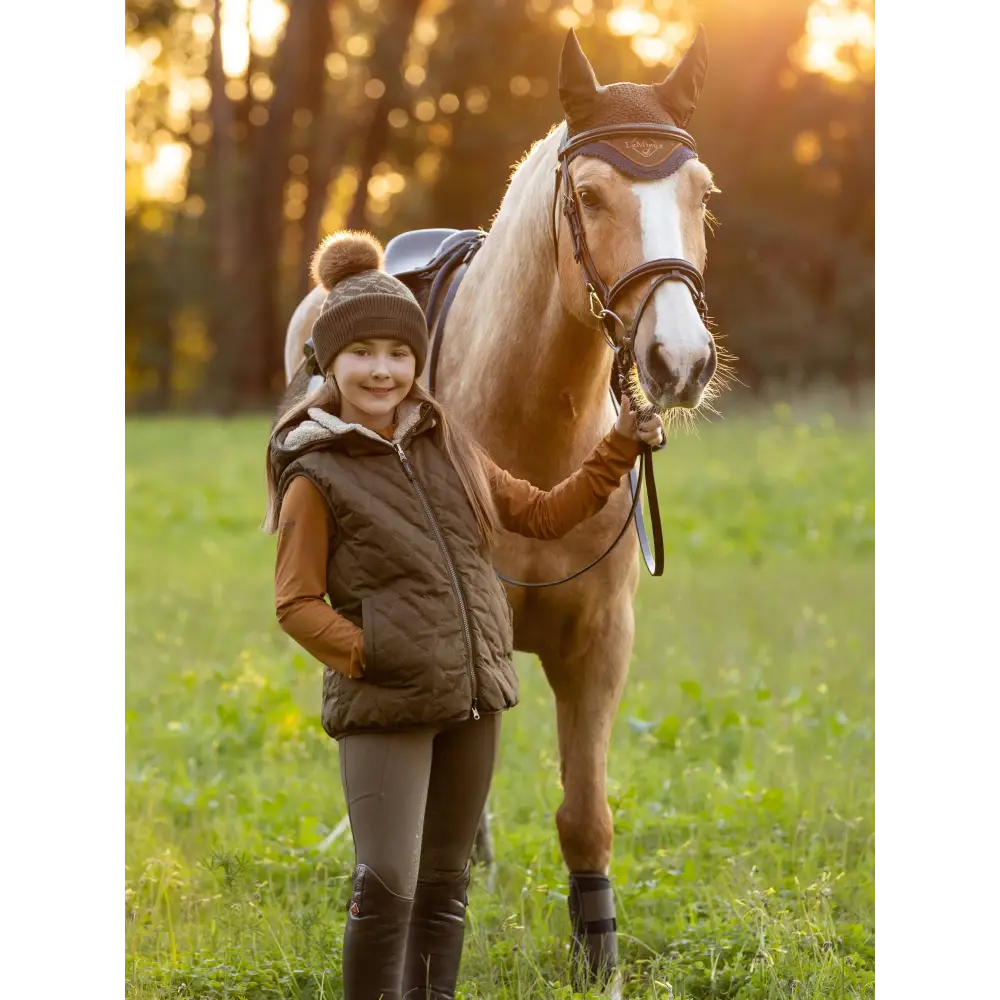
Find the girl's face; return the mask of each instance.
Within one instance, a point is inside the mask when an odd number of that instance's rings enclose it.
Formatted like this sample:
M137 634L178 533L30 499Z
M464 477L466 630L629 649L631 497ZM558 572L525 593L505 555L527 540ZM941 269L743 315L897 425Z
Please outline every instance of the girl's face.
M354 341L336 355L331 370L341 394L341 419L348 423L357 423L372 429L382 429L392 422L395 407L408 395L415 378L416 358L411 348L405 343L393 339L373 338Z

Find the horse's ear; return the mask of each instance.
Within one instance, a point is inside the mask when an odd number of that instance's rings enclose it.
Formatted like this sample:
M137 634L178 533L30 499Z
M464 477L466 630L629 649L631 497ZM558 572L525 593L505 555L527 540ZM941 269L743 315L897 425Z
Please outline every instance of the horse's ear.
M600 89L594 70L579 44L575 32L571 27L566 38L560 60L558 83L559 97L568 122L580 121L588 116Z
M708 53L707 38L703 25L699 25L695 38L691 45L680 61L667 78L653 87L659 101L675 119L681 127L685 126L693 113L706 76L708 64Z

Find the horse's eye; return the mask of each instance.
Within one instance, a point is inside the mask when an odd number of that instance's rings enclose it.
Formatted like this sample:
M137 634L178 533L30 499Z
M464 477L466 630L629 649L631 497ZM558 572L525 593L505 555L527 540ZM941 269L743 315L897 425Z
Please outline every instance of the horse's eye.
M720 193L720 189L719 189L713 185L713 186L706 191L703 197L703 204L707 205L709 202L713 193Z
M588 188L581 188L578 193L582 204L588 208L595 208L600 206L600 200L594 192Z

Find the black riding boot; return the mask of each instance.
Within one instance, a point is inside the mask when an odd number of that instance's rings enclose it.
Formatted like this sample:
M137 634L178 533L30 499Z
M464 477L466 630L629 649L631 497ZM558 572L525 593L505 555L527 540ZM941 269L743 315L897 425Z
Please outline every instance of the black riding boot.
M460 966L465 930L465 913L468 902L466 891L469 883L469 865L460 875L447 882L418 881L410 926L403 983L403 1000L453 1000Z
M571 872L569 876L569 893L568 904L572 930L571 960L574 977L574 988L584 992L588 981L607 982L615 972L618 954L617 929L613 891L608 877L599 873Z
M349 903L343 950L344 1000L399 1000L400 996L408 925L413 903L412 899L398 896L386 887L374 870L360 863L354 870L352 894Z

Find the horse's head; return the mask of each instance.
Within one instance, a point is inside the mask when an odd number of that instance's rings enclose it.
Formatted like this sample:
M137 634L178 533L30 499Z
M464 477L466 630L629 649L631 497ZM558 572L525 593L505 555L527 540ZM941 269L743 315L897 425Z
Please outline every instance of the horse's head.
M668 132L646 135L606 134L584 145L567 161L582 231L581 262L574 260L572 228L561 218L558 244L560 289L565 307L584 322L590 322L594 300L587 292L586 258L606 292L630 271L650 261L675 258L694 266L693 284L677 277L642 273L626 283L609 303L605 294L599 298L623 323L614 323L614 337L620 344L628 331L635 333L631 343L643 392L661 409L698 407L717 367L716 345L697 306L695 290L706 265L706 206L714 186L711 172L684 143L673 142ZM606 126L644 125L684 127L694 109L707 69L707 42L701 29L676 68L660 83L650 86L622 82L601 87L572 30L568 35L560 63L559 91L567 122L567 139Z

